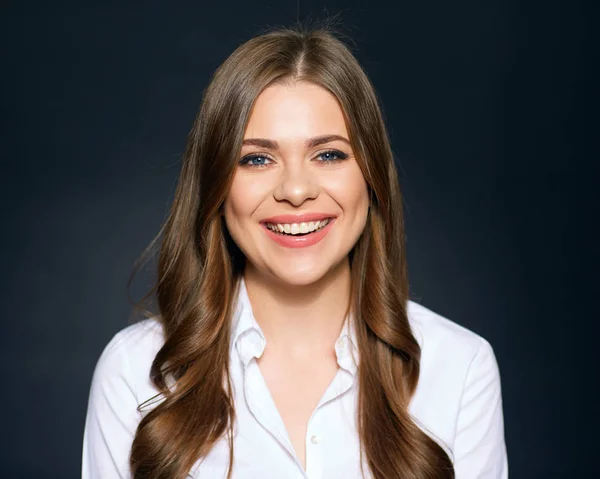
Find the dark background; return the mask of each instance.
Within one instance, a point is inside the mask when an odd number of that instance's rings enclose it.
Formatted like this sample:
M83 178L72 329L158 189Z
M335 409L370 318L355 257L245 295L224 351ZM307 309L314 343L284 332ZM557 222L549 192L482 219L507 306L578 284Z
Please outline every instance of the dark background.
M590 64L598 58L590 46L591 14L578 2L497 0L398 2L367 1L323 2L302 0L299 16L304 21L342 12L342 28L356 43L355 52L380 94L399 168L405 200L409 265L413 299L486 337L494 348L501 372L510 474L512 478L570 478L595 476L597 459L597 314L596 222L598 218L597 151L592 149L596 102ZM131 310L125 287L134 262L164 221L174 189L187 134L212 72L238 45L268 26L293 24L299 14L296 1L212 2L36 2L2 2L0 9L1 70L2 264L0 359L2 381L0 477L15 478L74 478L80 476L81 446L90 380L99 354L113 334L127 325ZM138 300L153 276L150 264L134 282L133 297Z

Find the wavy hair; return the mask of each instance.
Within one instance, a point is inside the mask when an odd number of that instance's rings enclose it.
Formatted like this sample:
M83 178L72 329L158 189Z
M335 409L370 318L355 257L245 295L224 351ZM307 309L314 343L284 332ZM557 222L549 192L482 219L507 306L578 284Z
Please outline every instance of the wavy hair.
M256 98L266 87L276 83L308 82L325 88L337 98L346 121L352 147L368 186L371 202L365 229L350 254L352 293L350 305L354 314L359 352L357 422L362 455L375 479L455 478L452 463L445 451L416 424L407 410L419 378L421 348L412 333L407 316L408 286L401 193L390 144L376 92L354 55L330 24L311 28L297 26L267 30L238 47L215 72L206 90L189 136L182 167L170 212L158 235L142 255L145 259L161 235L157 281L138 306L155 293L165 341L152 362L150 377L162 400L140 420L132 445L129 463L134 479L184 479L197 460L206 456L217 441L227 437L229 448L228 478L231 478L234 459L233 428L235 415L229 366L230 324L246 259L230 237L220 212L235 172L247 121Z

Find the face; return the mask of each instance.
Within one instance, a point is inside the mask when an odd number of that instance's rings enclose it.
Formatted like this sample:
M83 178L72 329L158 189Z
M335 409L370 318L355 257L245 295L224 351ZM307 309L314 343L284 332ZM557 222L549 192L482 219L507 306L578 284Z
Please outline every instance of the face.
M302 285L316 282L345 261L365 227L369 205L368 188L350 145L348 133L341 108L334 95L321 87L306 83L296 83L292 85L274 85L267 88L259 95L250 116L232 185L224 204L223 212L229 233L247 258L248 266L287 284Z

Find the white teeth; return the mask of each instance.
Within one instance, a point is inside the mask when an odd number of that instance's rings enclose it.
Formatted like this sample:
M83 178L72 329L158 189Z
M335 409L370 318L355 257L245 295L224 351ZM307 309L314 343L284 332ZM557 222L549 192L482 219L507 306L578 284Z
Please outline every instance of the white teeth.
M329 219L325 219L320 221L312 222L307 222L287 224L280 224L266 223L267 228L275 232L290 234L292 235L305 234L316 231L324 227L329 223Z

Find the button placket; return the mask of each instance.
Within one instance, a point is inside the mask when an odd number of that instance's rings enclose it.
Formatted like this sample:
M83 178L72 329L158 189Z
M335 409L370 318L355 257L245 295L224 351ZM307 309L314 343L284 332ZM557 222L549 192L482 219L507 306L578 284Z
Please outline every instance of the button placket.
M324 454L323 444L325 430L321 421L323 419L321 407L320 406L315 409L308 423L306 439L306 473L308 478L313 479L322 479L323 475L323 452Z

